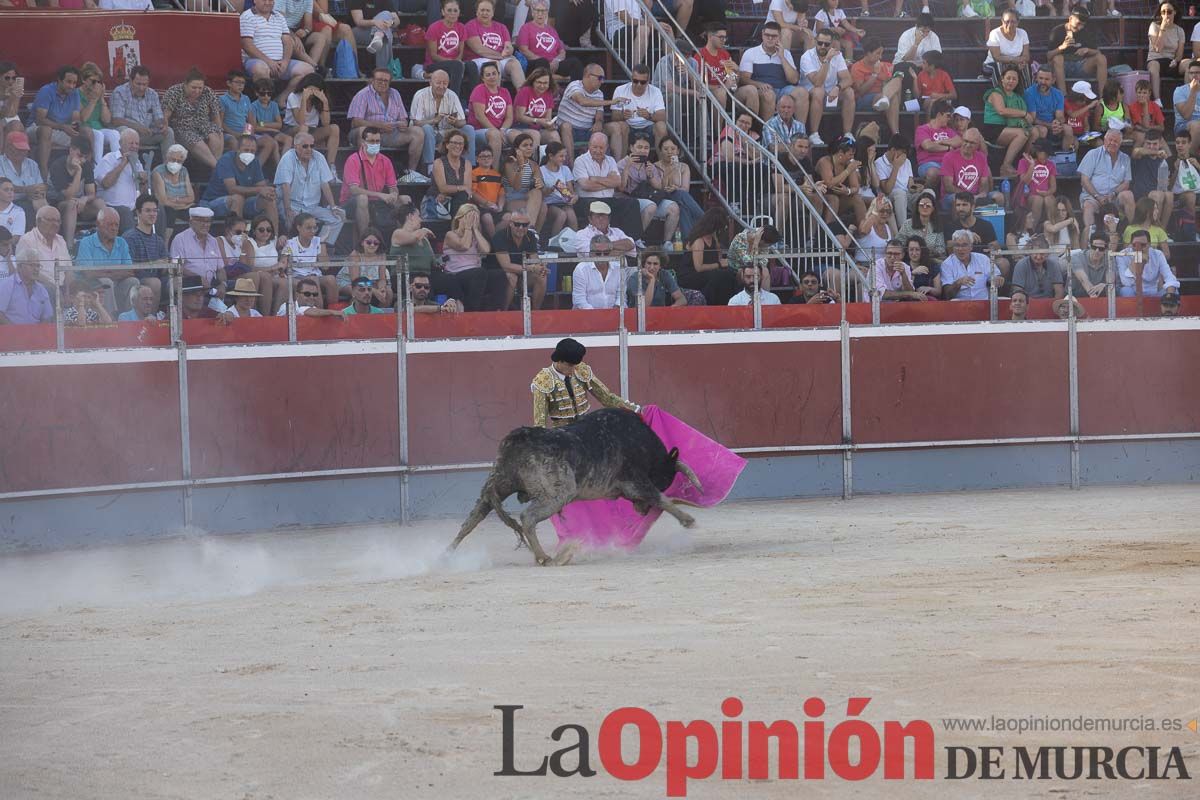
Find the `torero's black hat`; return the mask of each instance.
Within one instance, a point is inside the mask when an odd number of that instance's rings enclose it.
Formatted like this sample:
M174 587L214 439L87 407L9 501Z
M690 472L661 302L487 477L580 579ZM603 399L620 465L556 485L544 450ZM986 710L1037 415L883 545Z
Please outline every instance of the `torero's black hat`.
M552 362L564 362L572 364L577 364L581 363L586 353L586 347L576 340L571 338L565 338L559 342L551 356Z

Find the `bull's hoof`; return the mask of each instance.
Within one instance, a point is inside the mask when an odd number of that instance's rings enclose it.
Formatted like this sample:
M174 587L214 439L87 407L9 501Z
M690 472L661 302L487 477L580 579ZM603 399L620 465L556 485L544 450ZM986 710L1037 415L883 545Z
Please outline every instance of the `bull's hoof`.
M683 527L688 528L692 528L696 525L696 520L689 515L686 514L681 517L680 522Z
M562 546L553 558L554 565L563 566L570 563L580 544L576 541L569 541Z
M545 555L534 558L538 566L550 566L554 565L551 557Z

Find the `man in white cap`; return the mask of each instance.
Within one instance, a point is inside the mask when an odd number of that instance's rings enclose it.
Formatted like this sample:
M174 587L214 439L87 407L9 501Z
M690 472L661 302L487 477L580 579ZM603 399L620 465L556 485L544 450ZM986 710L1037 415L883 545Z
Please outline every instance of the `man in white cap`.
M212 210L202 206L189 208L189 228L173 237L169 253L173 259L182 259L183 273L200 277L204 288L217 288L222 294L226 276L221 250L217 239L210 234L211 225L214 214Z
M970 109L965 106L957 106L953 111L950 122L950 127L957 132L960 137L972 126L970 125L972 114Z
M577 252L580 256L590 254L590 247L592 238L598 236L606 236L612 243L612 252L622 254L637 258L637 248L635 242L620 229L610 224L612 209L605 201L592 201L589 206L589 225L576 234Z

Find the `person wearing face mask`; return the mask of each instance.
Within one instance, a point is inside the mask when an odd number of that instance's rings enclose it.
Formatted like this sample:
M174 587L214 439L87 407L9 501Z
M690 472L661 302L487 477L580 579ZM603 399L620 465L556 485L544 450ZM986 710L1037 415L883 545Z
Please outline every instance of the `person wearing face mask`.
M195 204L195 192L187 169L184 165L188 155L187 149L182 145L175 144L168 148L165 162L154 168L151 175L151 189L159 208L156 230L169 245L176 220L186 215L187 210Z
M248 223L235 213L231 213L225 216L222 235L218 240L218 244L227 273L227 279L233 279L239 277L249 271L249 265L242 258L245 245Z
M381 131L369 126L362 131L360 148L347 159L343 168L343 181L339 199L349 216L353 218L356 237L360 238L373 221L378 228L390 228L397 216L397 210L406 202L410 201L407 195L401 196L398 189L396 173L391 159L381 153Z
M278 228L278 214L275 189L266 179L257 156L257 143L253 135L239 136L237 151L224 154L219 160L202 198L201 205L212 210L216 215L236 214L242 217L264 215Z

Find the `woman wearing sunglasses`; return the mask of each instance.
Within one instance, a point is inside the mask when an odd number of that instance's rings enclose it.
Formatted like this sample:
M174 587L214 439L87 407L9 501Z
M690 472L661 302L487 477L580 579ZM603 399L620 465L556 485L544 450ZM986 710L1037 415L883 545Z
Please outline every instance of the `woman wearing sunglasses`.
M341 268L336 277L340 296L347 300L352 299L352 288L354 281L361 277L367 277L372 281L371 294L371 303L377 307L388 308L392 306L394 298L382 235L376 228L368 228L360 239L358 245L350 255L349 264Z

